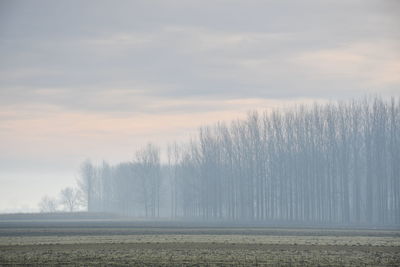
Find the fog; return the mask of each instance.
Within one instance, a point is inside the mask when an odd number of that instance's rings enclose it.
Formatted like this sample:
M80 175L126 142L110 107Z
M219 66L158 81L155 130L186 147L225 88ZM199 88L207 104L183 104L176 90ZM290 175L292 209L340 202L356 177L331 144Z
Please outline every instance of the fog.
M330 103L322 105L302 106L286 111L275 110L269 113L250 112L245 120L226 122L200 128L197 136L188 143L175 143L168 148L168 164L160 164L160 150L151 143L138 152L134 160L113 166L106 163L95 167L88 160L82 164L80 185L88 211L117 213L136 217L155 218L168 218L196 220L257 221L273 223L284 223L342 225L399 225L400 217L400 100L392 98L389 102L377 98L336 104Z
M365 128L373 111L373 98L376 94L384 107L384 114L390 114L391 97L400 98L399 2L394 0L307 1L202 1L197 3L184 1L57 1L41 0L33 2L4 0L0 5L0 212L37 212L43 209L69 210L60 191L70 187L81 201L75 205L78 210L86 210L82 180L82 164L89 161L94 174L93 195L90 210L111 210L131 216L243 220L269 220L348 223L367 223L372 217L378 223L396 222L393 210L395 201L390 166L374 159L393 158L385 131L383 140L389 147L368 159ZM333 128L338 135L345 132L346 142L358 144L348 157L352 165L341 168L340 153L348 154L337 135L328 147L327 129ZM344 118L360 117L360 125L355 134L346 128L339 115L345 112ZM295 140L278 134L306 135L304 127L315 130L306 141ZM315 112L326 123L332 119L334 125L317 126L315 121L305 122ZM317 197L318 208L306 196L314 196L317 189L325 194ZM109 177L109 192L103 192L102 176ZM372 187L373 203L367 202L367 185ZM352 99L358 103L362 115L350 108ZM234 150L228 158L224 158L229 142ZM392 120L386 117L381 120L389 130ZM329 118L327 114L328 106L337 117ZM254 149L251 142L260 142L260 151ZM293 187L300 187L302 194L294 194ZM314 104L326 111L313 112ZM300 164L301 158L317 160ZM261 139L250 138L257 130ZM377 204L370 215L366 208ZM371 107L371 114L366 116L366 105ZM151 178L144 179L147 167ZM234 179L227 170L230 163ZM337 101L343 101L343 107L336 106ZM310 182L319 188L309 188ZM295 108L305 104L304 110ZM271 124L266 130L265 120ZM359 167L353 167L355 158ZM359 192L354 183L360 183ZM385 180L377 183L378 176Z

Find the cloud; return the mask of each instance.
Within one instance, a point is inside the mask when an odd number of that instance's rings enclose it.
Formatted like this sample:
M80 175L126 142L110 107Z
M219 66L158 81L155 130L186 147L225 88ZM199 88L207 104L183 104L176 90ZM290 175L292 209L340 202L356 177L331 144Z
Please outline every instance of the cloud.
M355 88L360 87L390 88L391 85L400 86L400 46L394 42L387 43L375 41L367 43L354 43L331 49L324 49L313 51L309 51L301 54L293 59L306 74L310 75L314 75L315 79L328 80L341 80L354 85Z
M90 90L106 91L116 88L137 88L138 84L151 95L170 97L216 97L220 98L265 97L309 97L315 94L320 98L326 91L339 90L346 95L345 87L361 92L366 89L359 76L335 76L341 79L332 84L330 74L347 68L347 62L339 59L340 53L353 53L353 51L339 51L326 60L325 72L316 78L311 63L304 69L294 60L309 56L314 58L324 56L310 53L322 53L379 39L386 47L400 42L395 30L396 20L392 9L385 4L378 5L375 1L364 1L362 7L358 1L335 2L305 1L301 5L286 1L233 1L227 6L225 1L194 3L189 4L175 1L149 3L145 1L126 2L116 5L106 1L81 3L72 1L56 5L50 1L39 2L31 5L17 1L6 5L10 12L3 17L4 25L0 32L4 38L0 42L0 90L24 91L29 95L32 88L65 89L82 92ZM391 76L381 74L374 84L382 89L391 81L391 88L399 83ZM84 108L86 101L66 99L64 104L76 108L71 102L81 103L80 108ZM394 61L381 67L389 72L397 65ZM369 62L363 61L358 64L358 68L368 68ZM387 50L383 50L376 58L387 56ZM22 96L9 97L14 102Z

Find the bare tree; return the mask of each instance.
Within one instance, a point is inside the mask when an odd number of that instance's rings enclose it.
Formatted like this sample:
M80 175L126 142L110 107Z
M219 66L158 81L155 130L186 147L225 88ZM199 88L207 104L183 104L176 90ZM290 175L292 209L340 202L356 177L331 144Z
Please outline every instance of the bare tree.
M94 190L95 192L94 186L94 182L96 179L96 172L94 167L92 163L88 160L87 160L81 164L80 171L80 175L78 181L78 186L80 193L81 191L81 196L84 203L84 207L89 211L93 211L94 207L95 198L94 197Z
M47 213L49 213L56 212L58 207L56 199L48 196L44 196L41 200L39 204L39 206L40 212Z
M286 110L278 110L260 115L256 112L251 112L245 120L236 120L230 124L220 123L213 126L201 127L196 137L186 144L177 144L168 149L168 167L161 166L159 149L152 145L147 146L137 152L134 162L119 164L115 166L104 165L95 167L88 161L81 166L81 187L86 197L89 211L109 211L153 217L160 216L160 203L169 208L172 217L239 220L255 220L277 222L355 224L400 224L400 163L400 99L393 99L389 102L376 98L357 102L304 106ZM163 198L162 191L170 192Z
M137 150L135 162L138 167L138 176L141 183L142 192L141 190L142 199L144 204L145 212L146 216L157 217L159 216L160 209L160 188L161 184L160 153L159 149L155 146L149 143L146 147L138 151Z
M76 210L79 207L81 195L80 196L80 191L71 187L68 187L60 191L60 202L64 207L64 208L70 212L72 212Z

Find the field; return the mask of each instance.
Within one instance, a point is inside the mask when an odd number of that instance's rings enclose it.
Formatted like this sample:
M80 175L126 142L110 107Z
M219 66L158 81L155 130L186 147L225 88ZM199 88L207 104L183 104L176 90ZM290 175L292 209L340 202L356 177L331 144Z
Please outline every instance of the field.
M220 266L388 266L400 266L400 231L396 230L346 229L286 228L234 225L226 227L221 224L208 224L181 222L154 222L123 220L115 218L111 219L47 220L0 219L0 266L42 265L83 266Z

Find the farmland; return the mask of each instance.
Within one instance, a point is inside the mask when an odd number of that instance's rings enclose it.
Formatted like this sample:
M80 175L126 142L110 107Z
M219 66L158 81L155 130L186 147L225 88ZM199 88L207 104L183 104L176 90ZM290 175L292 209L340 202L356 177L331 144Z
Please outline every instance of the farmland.
M390 230L379 229L311 228L299 228L237 224L228 226L218 223L172 222L156 222L136 221L115 218L107 220L96 219L66 220L0 220L0 266L33 265L49 265L78 266L97 265L120 266L196 266L200 265L213 266L245 266L249 265L298 266L398 266L400 262L400 232L394 228Z

